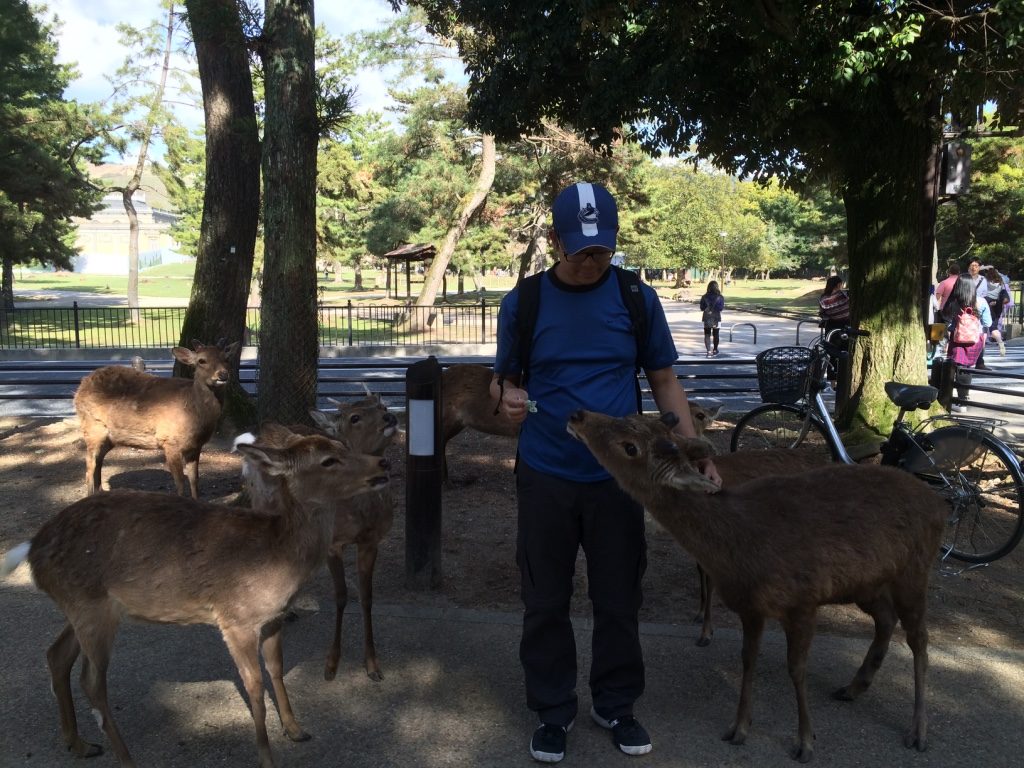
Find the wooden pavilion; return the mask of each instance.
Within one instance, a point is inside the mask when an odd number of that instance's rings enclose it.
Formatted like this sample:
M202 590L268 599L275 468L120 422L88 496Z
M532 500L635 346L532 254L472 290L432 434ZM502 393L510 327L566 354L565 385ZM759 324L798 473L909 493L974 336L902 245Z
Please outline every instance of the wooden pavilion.
M430 264L436 253L436 246L428 244L405 244L383 255L387 260L386 292L388 297L400 298L398 282L399 266L404 263L404 269L406 281L406 299L411 298L411 263L416 262L423 262L424 272L429 268Z

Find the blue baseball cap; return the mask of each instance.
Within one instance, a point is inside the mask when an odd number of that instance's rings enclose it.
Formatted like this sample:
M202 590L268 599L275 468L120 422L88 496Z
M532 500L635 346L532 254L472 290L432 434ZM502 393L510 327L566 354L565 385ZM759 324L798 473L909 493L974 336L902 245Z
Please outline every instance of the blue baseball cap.
M618 229L617 207L613 197L601 184L577 183L561 191L553 203L553 227L563 244L566 254L571 255L591 246L598 246L614 252L616 248L616 237Z

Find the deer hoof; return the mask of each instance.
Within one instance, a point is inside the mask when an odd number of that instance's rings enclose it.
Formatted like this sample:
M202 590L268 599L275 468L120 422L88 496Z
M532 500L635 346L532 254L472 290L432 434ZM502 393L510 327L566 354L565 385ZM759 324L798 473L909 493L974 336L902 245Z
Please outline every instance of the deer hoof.
M367 670L367 674L370 679L376 682L382 681L384 677L382 673L379 669L377 670Z
M795 760L802 763L810 762L813 756L813 748L805 745L796 745L790 752L790 756Z
M848 685L836 690L832 692L832 699L840 701L855 701L855 696Z
M285 733L288 739L294 742L304 742L311 739L311 735L300 728L292 730L285 729Z
M705 647L709 646L711 642L711 637L701 636L697 639L696 644L699 647Z

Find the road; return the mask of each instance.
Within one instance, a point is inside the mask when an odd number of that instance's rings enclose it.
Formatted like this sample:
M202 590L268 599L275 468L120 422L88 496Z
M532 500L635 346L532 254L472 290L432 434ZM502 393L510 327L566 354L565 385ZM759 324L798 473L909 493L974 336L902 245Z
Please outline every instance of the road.
M807 344L817 333L816 323L747 312L728 311L723 321L719 357L706 360L699 311L693 303L667 300L663 304L686 373L699 369L701 381L687 381L689 390L720 390L729 386L727 379L714 376L745 371L748 378L753 376L752 359L761 350L780 345ZM19 351L0 353L0 364L20 370L0 370L0 418L52 417L65 418L73 415L71 399L85 365L95 365L97 358L109 363L113 352L93 350L55 350L32 362L18 363ZM319 408L330 408L327 397L356 395L362 392L361 380L369 382L373 390L384 393L390 407L404 407L404 365L434 353L443 363L464 362L492 363L494 345L464 345L454 348L368 350L363 348L335 349L322 361ZM991 345L985 358L993 372L974 376L976 383L1023 393L1022 382L999 374L1024 374L1024 338L1009 341L1005 358ZM718 391L708 397L722 402L726 413L746 412L759 402L751 379L731 385L748 391L729 394ZM1010 441L1024 440L1024 416L999 414L977 407L978 415L1007 417ZM984 404L1024 406L1018 397L973 391L972 398ZM150 367L157 372L168 373L171 359L161 350L146 350ZM251 369L242 380L250 391L256 390ZM67 361L74 369L59 370L52 367L55 360ZM363 366L357 369L331 370L338 363ZM118 360L127 363L134 351L119 351ZM255 360L256 350L249 347L243 354L243 359Z

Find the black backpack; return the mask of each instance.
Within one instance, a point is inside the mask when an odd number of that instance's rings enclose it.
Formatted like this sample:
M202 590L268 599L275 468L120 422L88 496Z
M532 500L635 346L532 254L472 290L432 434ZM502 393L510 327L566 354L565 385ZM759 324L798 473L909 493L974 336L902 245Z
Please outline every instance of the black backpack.
M637 273L612 265L620 289L622 301L629 313L633 335L636 341L636 357L635 362L637 411L642 412L642 394L639 380L641 351L647 339L647 314L640 279ZM516 324L522 373L520 380L524 387L528 379L531 351L536 322L539 310L541 282L546 273L542 272L523 278L519 284L518 312ZM503 384L503 377L499 377L499 385Z

